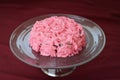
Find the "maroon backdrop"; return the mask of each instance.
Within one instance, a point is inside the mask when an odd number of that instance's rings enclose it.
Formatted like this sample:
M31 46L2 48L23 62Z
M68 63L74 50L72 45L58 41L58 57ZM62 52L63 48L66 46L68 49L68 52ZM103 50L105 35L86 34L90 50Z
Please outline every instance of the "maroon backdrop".
M47 79L52 80L56 80L60 79L65 80L75 80L79 79L84 80L120 80L120 5L120 1L118 0L30 0L8 0L10 1L4 0L0 0L0 50L0 80L43 80ZM54 78L47 76L39 69L25 64L16 58L12 53L9 47L9 39L12 32L15 28L23 22L31 18L45 14L49 14L50 13L63 13L79 15L90 19L97 23L97 24L101 26L105 33L107 41L104 49L101 53L100 55L90 62L77 68L71 75L65 77L59 78Z

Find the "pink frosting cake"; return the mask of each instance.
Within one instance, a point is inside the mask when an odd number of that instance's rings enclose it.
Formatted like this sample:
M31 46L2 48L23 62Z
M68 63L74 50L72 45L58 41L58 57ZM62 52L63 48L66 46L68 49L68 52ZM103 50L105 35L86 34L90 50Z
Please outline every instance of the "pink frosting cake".
M83 26L79 24L72 19L71 19L67 17L61 16L57 17L59 16L54 16L50 17L40 21L36 21L36 23L34 24L32 29L30 33L29 43L32 49L38 53L41 53L39 54L44 56L59 57L65 57L72 56L76 54L78 54L78 52L82 50L82 49L85 45L86 44L84 31L82 27Z

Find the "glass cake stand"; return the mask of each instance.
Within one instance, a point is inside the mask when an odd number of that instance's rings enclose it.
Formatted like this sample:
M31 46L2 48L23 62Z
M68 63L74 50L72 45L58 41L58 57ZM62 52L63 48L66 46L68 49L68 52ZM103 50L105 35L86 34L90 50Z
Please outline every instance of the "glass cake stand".
M41 69L44 73L50 76L55 77L60 77L68 75L74 71L76 67L84 64L92 60L97 56L98 56L103 49L105 45L106 40L105 35L102 29L97 24L90 20L83 17L69 14L46 14L48 15L44 15L33 18L26 21L20 25L15 29L11 35L9 45L10 43L10 48L13 53L18 59L27 64ZM80 54L75 55L75 56L64 58L50 57L42 56L34 52L29 45L29 41L28 43L29 38L29 34L33 25L37 20L41 20L51 16L65 16L73 19L78 23L82 24L83 28L85 32L86 38L87 43L85 47L80 53Z

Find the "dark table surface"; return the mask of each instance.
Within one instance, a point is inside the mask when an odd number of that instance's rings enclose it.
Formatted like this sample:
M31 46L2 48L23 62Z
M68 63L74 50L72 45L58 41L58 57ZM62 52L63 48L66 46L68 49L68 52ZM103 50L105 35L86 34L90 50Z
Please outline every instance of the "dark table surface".
M118 0L30 0L8 0L10 1L4 0L0 0L0 50L0 80L43 80L47 79L52 80L56 80L60 79L65 80L75 80L79 79L84 80L120 80L120 5L120 1ZM9 47L9 39L12 32L15 28L23 22L31 18L42 15L46 14L50 14L51 13L64 13L77 15L85 17L90 19L97 23L104 30L106 37L106 44L104 49L99 56L98 55L95 59L88 63L84 65L77 67L77 69L70 75L65 77L59 78L53 78L46 75L39 69L28 65L22 62L15 57L11 51Z

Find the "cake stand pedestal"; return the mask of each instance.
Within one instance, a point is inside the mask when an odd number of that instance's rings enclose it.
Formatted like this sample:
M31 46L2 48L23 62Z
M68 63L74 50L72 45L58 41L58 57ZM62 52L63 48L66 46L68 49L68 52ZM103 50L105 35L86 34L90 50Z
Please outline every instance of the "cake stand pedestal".
M61 77L66 76L72 73L76 68L77 67L71 67L69 68L42 68L41 70L46 74L49 76L56 77Z

